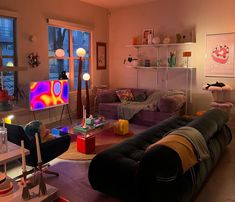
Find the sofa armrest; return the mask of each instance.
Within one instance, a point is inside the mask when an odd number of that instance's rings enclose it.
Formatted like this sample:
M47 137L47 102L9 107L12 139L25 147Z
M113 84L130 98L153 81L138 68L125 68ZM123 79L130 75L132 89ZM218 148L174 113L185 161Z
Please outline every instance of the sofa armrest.
M118 102L119 100L115 90L102 90L97 92L96 100L97 104L102 103L107 103Z
M186 101L186 99L185 95L181 94L177 94L177 95L164 96L159 99L158 106L159 111L167 113L172 113L177 111L180 110Z
M158 201L164 201L166 202L177 201L178 194L179 196L177 185L177 181L178 177L182 175L182 171L181 160L176 152L170 148L163 145L157 145L147 151L140 162L138 172L138 184L140 185L139 190L141 201L151 201L149 202Z

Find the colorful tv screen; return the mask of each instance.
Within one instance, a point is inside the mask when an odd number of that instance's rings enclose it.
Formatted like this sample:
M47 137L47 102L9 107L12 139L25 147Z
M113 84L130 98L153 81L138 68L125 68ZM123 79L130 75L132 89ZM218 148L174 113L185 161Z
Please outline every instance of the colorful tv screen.
M42 110L48 108L55 107L55 106L68 104L69 98L69 87L68 80L48 80L46 81L31 82L30 85L30 109L31 111Z

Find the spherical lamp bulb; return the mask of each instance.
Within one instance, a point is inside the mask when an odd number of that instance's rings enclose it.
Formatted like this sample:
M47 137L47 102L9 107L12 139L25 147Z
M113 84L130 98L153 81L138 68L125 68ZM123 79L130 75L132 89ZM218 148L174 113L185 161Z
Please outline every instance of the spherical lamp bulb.
M63 49L58 49L55 51L55 55L58 57L64 57L65 53Z
M79 48L76 50L76 54L80 57L84 57L86 53L86 50L83 48Z
M83 76L83 80L87 81L90 80L90 74L88 73L84 73Z

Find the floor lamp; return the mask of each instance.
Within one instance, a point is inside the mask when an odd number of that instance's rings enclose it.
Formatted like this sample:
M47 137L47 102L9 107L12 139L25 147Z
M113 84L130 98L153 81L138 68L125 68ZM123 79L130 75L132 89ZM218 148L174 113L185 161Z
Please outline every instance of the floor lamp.
M85 49L82 48L78 48L76 51L77 56L78 54L79 60L78 75L77 92L77 118L81 118L82 116L83 111L82 108L82 97L81 92L82 82L81 84L82 80L82 60L86 53Z
M85 81L86 91L86 111L88 116L90 116L90 107L89 94L89 90L88 83L90 79L90 74L89 73L85 73L84 75L83 73L83 80Z

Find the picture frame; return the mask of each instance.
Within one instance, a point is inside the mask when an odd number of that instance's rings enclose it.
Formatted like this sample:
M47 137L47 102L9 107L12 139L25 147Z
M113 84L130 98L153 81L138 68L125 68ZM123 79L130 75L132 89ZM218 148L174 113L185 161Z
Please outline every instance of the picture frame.
M205 76L210 77L226 77L231 78L235 77L235 70L234 66L235 52L234 47L235 49L235 33L222 33L218 34L207 34L206 37L206 47L205 72Z
M153 29L144 29L143 31L142 40L142 44L148 44L148 35L151 34L153 38Z
M97 61L97 70L101 70L106 69L106 44L105 42L97 42L96 45Z

